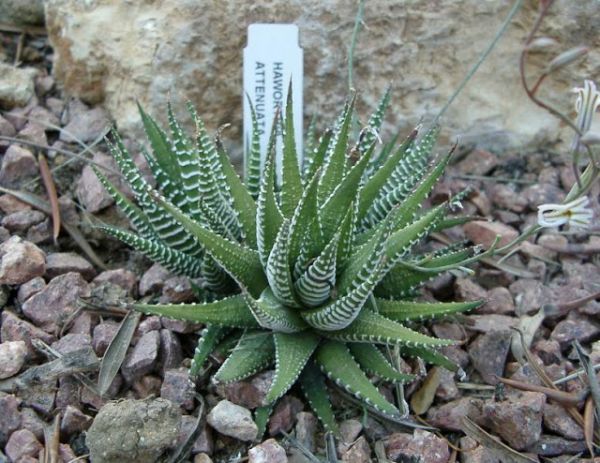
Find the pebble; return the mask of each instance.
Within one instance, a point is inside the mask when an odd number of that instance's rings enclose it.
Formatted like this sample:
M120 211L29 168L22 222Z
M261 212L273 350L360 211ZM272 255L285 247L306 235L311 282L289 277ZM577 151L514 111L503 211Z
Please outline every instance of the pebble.
M317 427L317 419L313 413L307 412L299 412L296 417L295 437L297 441L310 451L314 453L315 447L315 438Z
M248 463L287 463L288 461L285 450L275 439L269 439L252 448L248 452Z
M0 61L0 108L7 110L17 107L26 106L34 96L35 87L34 84L34 79L38 71L32 68L19 68Z
M262 405L273 380L274 374L274 370L269 370L258 374L249 380L238 381L224 385L219 385L217 389L222 391L221 395L231 402L249 409L254 409Z
M473 221L466 224L463 228L467 238L476 244L482 245L482 246L487 249L492 245L497 235L501 236L497 246L501 247L507 245L518 236L518 231L512 227L511 227L500 222L478 221Z
M280 400L278 402L270 418L268 427L269 435L275 436L282 432L288 432L294 427L296 416L304 407L304 403L294 396L286 395Z
M160 299L160 303L182 303L195 301L194 300L196 296L194 291L188 278L183 276L177 276L169 278L165 282L162 291L162 295Z
M485 304L476 310L477 313L488 314L501 314L505 315L514 314L515 308L513 297L508 289L500 286L492 289L488 291Z
M463 173L482 176L490 172L497 166L498 162L497 156L485 150L479 149L475 149L456 165L458 170Z
M213 453L214 445L211 428L205 423L200 425L201 429L199 434L193 444L192 453L199 453L201 452L209 455ZM197 417L190 415L183 415L181 423L180 434L178 440L178 445L180 445L187 440L191 432L194 430L197 423Z
M118 331L119 325L116 321L110 320L106 320L101 323L95 326L93 332L92 341L92 345L95 351L98 356L103 356L110 343Z
M20 303L23 303L27 300L32 296L38 293L46 287L46 281L41 277L36 277L20 285L17 295L17 298Z
M0 448L3 448L12 433L20 427L22 422L21 412L19 412L19 405L20 401L13 395L11 395L0 392L0 409L3 413L0 413Z
M50 279L71 272L79 273L84 279L89 281L96 276L96 272L92 264L84 258L77 254L69 252L58 252L48 254L46 264L46 277Z
M541 437L543 410L546 399L545 394L534 392L524 392L517 395L509 395L505 401L487 400L483 407L483 414L491 431L505 440L510 446L519 451L526 450L537 442Z
M547 403L544 405L543 416L543 425L550 431L568 439L575 440L584 440L584 435L583 431L581 428L570 415L566 412L565 408L557 404L551 403Z
M114 199L101 183L91 166L88 165L83 168L81 176L77 183L76 194L87 211L91 213L95 213L100 211L105 208L114 204ZM111 170L100 169L102 173L119 191L124 191L119 177L115 172L119 172L116 163L113 157L104 153L99 152L94 154L93 159L93 163L107 168Z
M5 448L6 454L11 461L16 462L27 456L36 458L43 447L34 434L30 431L26 429L22 429L12 433Z
M205 453L198 453L200 454L196 454L194 457L193 463L213 463L213 461L210 457L210 456Z
M581 315L578 319L568 319L560 321L555 327L551 334L551 339L557 341L560 345L562 349L568 348L575 339L582 343L586 342L596 337L600 332L600 328L596 322L589 318Z
M468 417L477 423L482 422L482 413L483 401L472 397L464 397L459 399L452 401L442 405L431 407L427 413L427 421L433 426L452 431L460 431L463 429L462 418Z
M6 214L11 214L15 212L26 210L32 210L31 206L21 201L15 197L9 194L0 195L0 210Z
M494 331L489 333L480 335L468 346L468 352L472 365L481 375L483 380L488 384L494 385L498 383L498 378L503 375L505 365L510 346L512 334L510 331Z
M0 115L0 135L9 137L13 137L17 134L15 127L6 119Z
M387 458L393 461L401 461L413 459L419 460L422 463L447 463L450 456L449 448L446 440L438 437L428 431L417 429L413 434L401 433L395 433L389 436L385 444Z
M172 369L166 370L164 376L160 392L160 396L180 406L186 410L194 410L195 394L195 385L190 379L187 369L179 369Z
M42 222L46 219L46 215L40 211L34 210L21 210L7 215L2 219L1 224L11 232L23 232L27 230L31 227Z
M547 457L579 454L588 451L584 440L574 441L556 436L546 435L542 435L539 440L534 443L528 450L533 453L539 456ZM578 462L583 463L587 460L577 459ZM594 463L598 463L598 458L595 458Z
M56 332L58 329L77 308L80 298L85 297L89 297L90 291L88 284L79 273L70 272L53 278L44 289L31 297L23 304L22 309L24 314L37 325L49 332Z
M92 425L93 418L85 414L77 408L68 404L63 413L60 428L61 432L69 436L86 430Z
M467 436L460 439L460 447L462 451L461 456L461 463L501 463L499 459L495 455L492 450L490 450L485 447L478 444L477 441Z
M123 363L121 369L123 376L128 383L131 383L154 370L158 356L160 336L158 331L151 331L144 334L139 340L134 347L130 350Z
M114 463L125 462L140 463L157 461L164 451L175 446L179 435L181 423L181 411L176 405L164 399L159 398L152 400L122 400L115 402L109 402L100 409L86 435L86 444L90 452L90 460L96 463Z
M351 445L358 437L362 431L363 427L362 423L358 420L354 419L346 419L339 424L340 440L339 438L337 449L340 454L345 453Z
M180 340L179 339L176 334L166 329L162 329L159 331L160 335L160 342L158 366L164 376L166 370L179 367L181 365L183 358L183 354Z
M207 417L207 421L211 427L220 433L237 439L243 441L252 441L256 439L258 432L258 428L252 419L252 416L249 410L226 400L222 400L211 410Z
M531 210L537 210L537 207L542 204L559 204L563 202L565 197L565 192L557 186L549 183L537 183L528 187L521 192L522 197L527 201L528 205Z
M368 443L365 437L361 435L351 446L351 447L342 454L341 457L342 462L349 463L369 463L372 461L370 457L371 451Z
M2 167L0 170L0 185L9 188L18 188L24 180L29 180L39 175L39 171L36 160L31 151L18 145L10 145L6 151L2 160Z
M39 355L37 351L32 344L32 339L39 339L43 341L47 344L51 344L55 341L55 337L36 327L30 323L17 317L15 314L5 309L2 313L2 323L0 329L0 339L2 342L13 341L25 341L28 351L28 359L34 358Z
M79 105L70 105L71 112L69 122L60 133L60 140L70 143L78 141L88 142L92 142L102 135L110 124L108 116L106 112L103 108L99 107L89 109L80 103Z
M93 279L93 283L98 284L107 282L118 286L125 290L130 296L135 297L137 294L137 276L131 271L124 269L116 269L104 271L99 274Z
M44 441L44 431L46 424L35 411L31 408L27 407L23 407L21 411L21 421L20 428L27 429L33 433L39 441Z
M63 336L57 341L53 343L51 347L60 353L64 355L75 351L91 347L91 339L90 335L86 334L78 333L68 333Z
M168 278L172 276L171 273L159 264L153 264L142 276L139 285L139 292L142 297L150 293L157 293L161 291L164 285L164 283Z
M22 368L27 355L27 344L23 341L9 341L7 342L0 343L0 379L5 379L16 375Z
M33 278L44 275L46 267L46 257L43 251L34 244L24 240L18 236L14 236L0 245L0 284L4 284L15 285L25 283Z
M29 120L22 129L18 132L17 138L34 143L34 144L42 146L48 146L48 139L44 128L39 124L33 123Z
M491 187L491 201L497 206L502 209L506 209L513 212L520 213L526 209L528 202L522 195L506 184L496 183Z

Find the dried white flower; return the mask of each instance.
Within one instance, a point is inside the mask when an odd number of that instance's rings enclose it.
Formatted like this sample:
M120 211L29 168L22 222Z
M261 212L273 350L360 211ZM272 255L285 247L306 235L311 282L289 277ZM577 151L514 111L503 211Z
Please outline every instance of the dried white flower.
M578 134L573 141L572 150L577 151L579 150L581 141L581 136L584 136L590 129L592 125L592 121L596 110L600 104L600 92L598 91L594 82L590 80L585 80L583 87L574 88L572 91L578 94L575 103L575 109L577 113L576 125L580 131L580 135Z
M567 224L572 228L585 228L590 225L593 217L593 211L588 208L590 201L587 196L582 196L572 201L564 204L545 204L538 206L538 224L543 227L558 227Z

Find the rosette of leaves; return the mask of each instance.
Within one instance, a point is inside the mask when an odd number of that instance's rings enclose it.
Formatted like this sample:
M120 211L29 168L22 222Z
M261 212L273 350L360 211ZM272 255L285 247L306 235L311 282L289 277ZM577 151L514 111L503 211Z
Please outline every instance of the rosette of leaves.
M386 354L386 346L399 346L403 355L420 357L429 363L457 368L436 349L453 343L421 333L417 322L471 309L479 302L433 303L414 302L420 284L441 272L464 265L477 257L463 242L428 254L415 251L416 245L431 233L464 221L449 215L463 195L427 209L421 207L448 164L450 153L430 160L438 129L419 134L416 129L404 141L379 144L377 135L389 97L388 90L356 141L351 143L355 98L350 98L332 128L316 140L311 129L301 166L294 137L291 91L283 117L276 117L265 161L261 167L258 123L253 117L253 134L247 156L245 182L238 177L218 137L212 140L193 107L188 108L197 129L194 138L185 134L169 106L167 132L140 108L141 117L152 151L142 151L157 183L153 189L139 171L117 134L109 145L115 159L135 196L135 203L122 194L98 171L98 176L135 228L135 233L105 226L104 230L178 274L201 279L198 304L134 304L135 310L205 324L191 369L196 374L212 351L224 352L227 358L214 375L214 380L225 383L237 381L274 366L275 373L261 413L266 417L272 405L298 381L309 403L328 430L336 431L336 424L328 396L326 377L376 411L398 419L400 411L375 388L368 375L397 384L414 378L397 370ZM281 165L276 166L274 151L280 136L282 147Z

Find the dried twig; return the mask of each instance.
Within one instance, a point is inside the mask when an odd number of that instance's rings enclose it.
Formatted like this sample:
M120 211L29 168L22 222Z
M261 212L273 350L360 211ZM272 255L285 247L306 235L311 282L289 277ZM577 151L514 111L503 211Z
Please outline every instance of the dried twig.
M51 208L51 214L53 225L53 236L54 242L56 245L61 226L60 210L56 188L45 155L41 152L38 157L40 172L48 197Z

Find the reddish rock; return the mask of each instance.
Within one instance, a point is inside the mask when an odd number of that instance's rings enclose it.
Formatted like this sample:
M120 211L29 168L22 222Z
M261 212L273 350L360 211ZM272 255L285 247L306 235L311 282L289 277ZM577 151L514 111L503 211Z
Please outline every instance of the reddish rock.
M556 364L561 364L563 360L560 345L556 340L551 340L541 339L534 344L532 348L532 352L538 357L542 360L545 365Z
M77 433L87 430L91 426L93 419L76 408L69 405L64 410L60 426L61 432L67 435L71 435Z
M340 437L337 448L338 449L338 453L342 454L346 452L352 444L358 437L362 431L363 427L362 423L358 420L354 419L346 419L340 423L339 427Z
M502 376L507 357L510 347L510 342L512 333L508 331L496 331L481 335L477 338L469 345L468 350L469 356L474 367L480 374L485 382L489 384L497 384L498 380L497 377Z
M102 107L96 107L89 109L84 105L80 104L78 105L70 105L71 110L69 122L60 133L60 140L71 143L78 141L89 142L93 141L102 135L110 125L110 121L106 112Z
M27 149L16 144L12 144L7 150L2 161L2 166L0 170L0 185L9 188L18 188L22 182L35 178L39 173L37 162L32 152Z
M501 183L495 183L491 188L491 199L494 204L500 208L518 213L522 212L526 209L528 202L522 195L509 186Z
M19 288L17 295L17 297L20 303L24 303L28 299L35 294L36 294L45 288L46 284L45 280L41 277L36 277L22 284Z
M95 326L93 331L92 344L94 350L98 356L103 356L110 343L114 337L117 332L119 327L119 323L111 320L107 320Z
M16 135L16 131L14 126L6 119L0 115L0 135L9 137L13 137Z
M127 382L131 383L137 379L152 371L155 367L158 355L160 336L158 331L150 331L142 336L133 349L131 349L122 365L121 369L123 376Z
M416 429L413 434L401 433L395 433L390 436L385 443L387 458L393 461L407 460L412 459L418 460L424 463L447 463L450 457L450 453L447 441L427 431Z
M506 331L518 325L518 318L505 315L493 314L487 314L485 315L472 315L468 316L468 320L471 322L468 326L470 330L484 333L488 333L500 331Z
M437 398L444 402L456 399L460 396L460 392L458 388L454 379L454 373L444 368L439 368L439 374L440 382L436 391L436 398Z
M371 461L370 454L371 456L371 451L368 443L364 436L362 436L356 440L348 450L341 455L342 459L342 462L349 463L370 463Z
M274 439L269 439L252 448L248 452L248 463L287 463L288 461L284 448Z
M134 336L134 340L136 340L144 334L150 331L159 330L162 328L161 320L159 316L153 316L149 316L143 319L139 324L137 328Z
M443 405L431 407L427 413L427 421L433 426L452 431L460 431L463 429L462 420L465 416L478 423L482 423L482 413L483 401L479 399L468 397L463 398L449 402Z
M87 348L91 347L91 338L88 334L74 333L68 333L62 337L57 341L53 343L51 347L60 353L64 355L68 353Z
M496 155L485 150L480 149L476 149L470 153L462 160L457 165L457 169L461 172L467 174L480 175L484 175L488 173L496 167L498 163L498 160Z
M187 322L182 320L176 320L165 317L160 317L162 327L171 331L175 333L186 334L193 333L203 328L203 324Z
M11 395L0 392L0 410L3 410L0 414L0 448L3 448L12 433L20 427L22 418L18 408L20 401L13 395Z
M53 278L44 289L28 299L22 306L24 314L37 325L50 332L57 330L76 309L80 298L85 297L89 297L90 293L89 286L79 273L70 272Z
M485 249L489 248L496 238L497 234L501 237L498 246L505 246L515 239L518 235L518 231L509 226L499 222L477 221L466 223L463 228L467 237L476 244L481 244Z
M226 400L222 400L208 413L207 418L208 424L220 433L225 435L230 436L242 441L253 441L257 438L258 429L256 424L253 420L250 411L244 408L234 404Z
M21 201L12 195L8 194L0 195L0 210L6 214L13 214L11 213L32 209L30 205L26 203Z
M286 395L278 402L269 421L268 432L269 430L269 435L274 436L278 435L281 431L288 432L291 430L295 423L296 415L304 409L304 405L298 398L288 395Z
M2 322L0 330L0 337L2 342L13 341L24 341L28 349L28 358L33 358L39 355L37 351L31 343L33 339L39 339L43 341L47 344L51 344L55 340L54 336L47 333L28 322L19 318L14 314L6 310L2 311Z
M502 463L495 455L492 450L490 450L485 447L480 445L474 440L469 437L464 437L460 439L461 457L461 463Z
M198 436L193 443L192 452L194 454L202 452L209 455L213 453L214 445L211 428L205 424L201 425L201 429ZM180 434L178 438L178 445L180 445L187 440L190 434L194 429L197 423L197 417L190 415L183 415L181 421Z
M91 166L88 165L83 168L81 176L77 184L77 196L87 211L91 213L95 213L113 204L114 200L99 180ZM120 191L124 191L122 179L117 173L119 171L116 163L113 157L104 153L98 152L93 155L93 161L96 166L101 166L108 169L99 169L104 176Z
M587 451L585 441L575 441L566 439L556 436L546 435L542 435L539 440L532 445L528 450L533 454L544 457L571 455L571 462L573 454L574 455L583 453ZM577 459L577 463L583 463L587 460ZM594 463L597 463L598 459L597 457Z
M32 457L37 457L39 453L43 448L42 444L40 443L32 432L26 429L22 429L12 433L5 448L6 454L11 461L16 462L27 456Z
M28 121L23 129L18 134L17 138L31 142L41 146L48 146L48 139L44 129L41 125Z
M148 374L137 380L132 384L131 388L136 394L136 398L143 399L154 396L160 396L161 385L162 383L161 378L155 375Z
M0 245L0 284L7 284L12 285L21 284L44 274L46 267L46 257L43 251L33 244L24 240L17 236L14 236Z
M61 252L57 253L51 253L47 255L46 270L46 277L51 279L57 276L72 272L79 273L86 280L90 280L96 275L96 271L91 263L79 255L71 252Z
M135 297L137 293L137 276L131 271L124 269L115 269L113 270L108 270L101 273L93 279L93 283L98 284L107 282L118 286L125 290L130 296Z
M161 291L166 280L170 278L172 274L159 264L154 264L145 272L140 280L139 287L139 292L142 297L150 293L157 293Z
M33 433L39 441L44 441L44 431L46 424L34 410L28 407L23 407L21 413L21 423L20 428L27 429Z
M543 416L543 424L548 430L568 439L577 440L583 440L584 436L582 428L577 423L567 412L564 407L553 403L547 403L544 405Z
M512 395L503 401L497 401L489 400L484 404L483 411L487 424L493 433L503 438L510 446L519 451L526 450L540 440L542 429L542 417L546 398L544 394L533 392L524 392L518 395Z
M516 281L509 286L509 289L515 300L517 311L517 315L522 315L537 312L542 305L551 302L555 302L549 289L543 285L541 281L532 279L527 279L523 278Z
M195 298L195 294L188 277L176 276L165 281L162 291L162 295L160 299L161 303L177 303L192 302Z
M309 412L299 412L296 417L297 420L295 430L295 436L296 440L311 452L314 452L315 448L315 438L317 427L317 419L315 415Z
M458 299L462 301L487 300L488 296L487 291L470 278L457 278L454 284L455 295Z
M168 369L176 368L180 366L183 359L182 347L179 339L176 334L166 329L160 329L160 346L158 366L163 374Z
M273 380L274 374L274 370L270 370L261 373L255 376L250 380L239 381L225 385L219 385L217 391L221 390L221 395L231 402L242 406L249 409L253 409L263 405L264 400Z
M194 410L195 394L195 385L190 379L187 369L170 369L165 371L164 377L160 391L160 396L180 406L186 410Z
M568 348L575 339L583 343L595 338L600 332L600 328L596 322L587 317L581 316L580 318L563 320L557 324L551 334L551 339L552 339L560 343L561 347L564 349Z
M522 196L528 203L530 210L537 210L537 207L542 204L559 204L563 202L565 198L565 192L560 188L558 186L547 183L537 183L528 187L522 192Z

